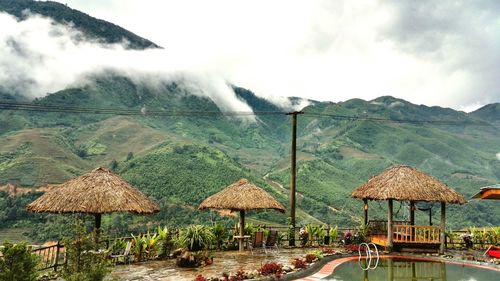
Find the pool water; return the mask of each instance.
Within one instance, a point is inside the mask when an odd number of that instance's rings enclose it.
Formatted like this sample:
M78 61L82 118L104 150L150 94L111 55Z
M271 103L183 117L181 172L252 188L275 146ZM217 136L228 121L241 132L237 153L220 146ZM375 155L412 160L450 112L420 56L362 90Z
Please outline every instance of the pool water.
M366 263L363 259L360 263L356 260L346 262L338 266L331 275L321 280L344 281L380 281L407 280L416 281L420 280L449 281L496 281L500 280L500 271L491 270L475 267L431 261L421 261L402 259L396 259L389 258L380 260L377 268L364 271L361 267L366 268Z

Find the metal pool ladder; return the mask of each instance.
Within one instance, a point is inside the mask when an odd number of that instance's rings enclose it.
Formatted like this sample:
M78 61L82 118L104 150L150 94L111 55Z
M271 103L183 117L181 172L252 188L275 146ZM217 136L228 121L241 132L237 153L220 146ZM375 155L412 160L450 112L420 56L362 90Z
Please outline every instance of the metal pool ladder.
M358 252L358 262L361 269L365 271L371 269L376 269L378 265L379 261L379 253L377 248L375 244L373 243L362 243L359 245ZM361 249L364 244L366 251L366 258L364 259L368 260L366 268L362 266L361 261L362 256ZM372 253L376 253L376 260L374 265L372 267ZM373 246L373 251L370 246Z

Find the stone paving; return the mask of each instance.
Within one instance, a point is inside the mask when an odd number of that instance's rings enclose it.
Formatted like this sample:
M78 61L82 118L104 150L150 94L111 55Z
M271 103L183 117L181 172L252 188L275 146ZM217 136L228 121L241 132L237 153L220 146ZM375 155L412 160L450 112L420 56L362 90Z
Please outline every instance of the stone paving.
M110 280L129 281L137 281L156 280L160 281L173 280L183 281L186 280L192 281L199 273L206 277L221 277L223 272L232 272L234 273L240 269L247 271L252 271L258 268L263 264L269 261L275 261L286 265L290 265L290 261L294 258L302 256L318 248L295 248L293 249L280 249L278 253L267 254L260 250L252 255L251 251L246 251L241 253L234 251L214 252L214 263L208 266L197 268L180 268L176 266L174 259L157 261L152 261L116 266L113 271L109 276Z

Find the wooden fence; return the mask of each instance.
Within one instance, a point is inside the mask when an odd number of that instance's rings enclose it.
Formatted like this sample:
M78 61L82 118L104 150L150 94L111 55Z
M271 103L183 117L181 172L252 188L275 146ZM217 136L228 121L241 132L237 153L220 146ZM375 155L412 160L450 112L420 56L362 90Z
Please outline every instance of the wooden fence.
M40 265L39 270L45 270L53 268L56 272L58 267L64 265L66 258L64 246L58 241L56 245L46 246L38 248L33 248L32 253L40 257Z

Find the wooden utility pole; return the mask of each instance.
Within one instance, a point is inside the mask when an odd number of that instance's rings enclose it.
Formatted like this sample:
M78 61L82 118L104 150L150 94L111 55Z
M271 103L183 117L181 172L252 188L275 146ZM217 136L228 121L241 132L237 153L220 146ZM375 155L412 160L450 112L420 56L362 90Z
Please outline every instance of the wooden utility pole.
M302 111L296 112L291 112L287 114L292 116L292 125L291 148L291 167L290 198L290 223L292 226L292 234L289 239L289 246L295 246L295 232L296 222L295 217L296 195L296 141L297 119L297 114L303 114Z

